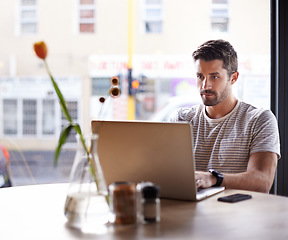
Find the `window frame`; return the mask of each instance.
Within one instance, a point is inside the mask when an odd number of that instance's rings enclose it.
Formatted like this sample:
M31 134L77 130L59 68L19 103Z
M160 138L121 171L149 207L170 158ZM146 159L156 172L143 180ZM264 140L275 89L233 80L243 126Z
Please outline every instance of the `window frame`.
M211 20L211 32L229 33L229 23L230 15L229 0L227 0L227 3L213 3L213 0L211 0L210 18ZM218 31L217 29L213 29L213 24L217 24L218 23L226 23L227 25L225 31ZM215 10L225 10L226 14L217 14L216 15Z
M278 162L273 189L271 192L278 195L288 196L288 177L287 173L288 169L288 165L287 161L288 155L288 148L286 147L288 140L288 130L287 126L288 118L287 112L288 100L287 94L288 89L287 80L288 49L286 45L288 38L288 34L287 30L288 26L288 18L287 14L288 8L288 2L285 0L270 0L271 8L271 109L277 118L279 129L281 153L281 158Z
M146 34L162 34L163 32L163 15L164 17L163 10L163 2L162 0L158 0L161 2L158 4L147 4L147 0L142 0L142 16L143 28L143 32ZM160 24L160 31L147 31L147 22L159 22ZM154 16L151 17L147 16L147 10L158 10L159 8L160 12L159 16Z
M1 123L3 127L1 135L6 138L12 138L16 137L25 139L26 138L41 138L45 139L50 138L54 138L58 137L60 132L63 128L65 121L62 117L62 112L58 103L57 99L53 97L49 98L35 98L19 97L21 98L13 97L5 97L1 99L3 107L2 112L3 113L5 107L4 101L9 100L16 101L16 111L15 113L17 121L16 134L9 134L5 133L5 126L4 122L5 120L3 117ZM36 133L34 134L24 134L24 126L23 122L24 118L23 110L24 112L23 103L26 100L31 100L36 101L36 127L35 125ZM55 131L51 134L47 134L43 133L44 128L43 125L43 111L45 111L44 104L44 100L54 100L53 108L54 106L54 119ZM80 116L80 103L78 99L70 98L66 100L67 103L72 102L76 102L77 106L77 116L72 119L76 122L79 122ZM74 142L76 141L71 141Z
M24 0L18 0L18 17L17 21L18 25L16 32L16 35L36 35L38 32L38 0L35 0L35 5L27 5L29 6L22 5L22 1ZM35 24L35 31L29 32L25 32L24 33L22 24L24 23L28 23ZM26 18L22 18L22 14L24 11L28 11L30 10L35 11L35 16L30 18L24 19Z
M81 0L76 0L77 2L77 30L76 30L78 34L95 34L96 32L97 15L96 0L94 0L94 3L92 4L81 4ZM81 13L80 15L81 10L93 10L94 14L94 17L92 18L81 18ZM83 32L82 33L80 24L93 24L93 32Z

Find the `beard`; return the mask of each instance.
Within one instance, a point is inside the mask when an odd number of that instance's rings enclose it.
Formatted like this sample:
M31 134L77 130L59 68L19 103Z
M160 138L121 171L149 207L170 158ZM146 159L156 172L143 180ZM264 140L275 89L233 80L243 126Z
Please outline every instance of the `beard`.
M200 91L200 95L202 99L204 105L207 106L214 106L226 99L228 95L229 95L231 90L230 89L227 82L226 86L225 86L224 90L219 93L215 91L209 90L202 90ZM205 94L210 94L210 96L206 97Z

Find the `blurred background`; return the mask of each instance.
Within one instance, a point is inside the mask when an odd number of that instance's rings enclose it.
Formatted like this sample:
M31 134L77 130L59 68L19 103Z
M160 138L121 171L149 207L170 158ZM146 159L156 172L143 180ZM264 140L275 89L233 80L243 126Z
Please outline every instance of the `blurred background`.
M20 185L55 182L67 182L74 158L76 141L75 132L70 135L69 140L61 154L57 169L53 165L53 156L60 132L66 121L62 114L55 94L42 62L33 53L33 43L39 41L45 41L48 47L48 64L67 102L69 110L74 120L80 124L85 133L89 133L91 119L99 118L100 105L99 97L108 95L111 77L116 76L120 79L121 96L110 101L106 112L101 118L119 120L165 121L171 112L182 106L190 106L200 102L197 89L191 54L202 43L211 39L224 39L230 41L238 53L240 77L234 89L237 98L259 107L270 108L270 0L181 0L175 1L165 0L0 0L0 143L10 154L0 154L0 167L10 172L11 181L14 186ZM0 169L0 187L5 177Z

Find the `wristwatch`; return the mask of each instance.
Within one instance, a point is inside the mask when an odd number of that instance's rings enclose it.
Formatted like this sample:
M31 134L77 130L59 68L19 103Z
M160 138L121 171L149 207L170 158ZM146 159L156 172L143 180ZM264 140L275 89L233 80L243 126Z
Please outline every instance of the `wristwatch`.
M222 173L213 169L210 169L209 172L218 179L217 180L217 181L215 185L213 185L213 187L216 186L221 186L224 177Z

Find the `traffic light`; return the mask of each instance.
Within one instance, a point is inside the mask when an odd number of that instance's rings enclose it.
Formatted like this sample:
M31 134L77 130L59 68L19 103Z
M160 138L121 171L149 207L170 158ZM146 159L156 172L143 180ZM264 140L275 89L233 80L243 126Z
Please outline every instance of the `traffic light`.
M137 90L139 88L140 84L138 80L133 80L131 85L133 89Z
M151 82L151 79L149 79L145 76L144 75L140 75L136 78L133 78L131 73L130 77L128 73L129 92L129 96L134 95L138 93L153 92L154 90L154 82Z
M135 80L132 76L132 69L128 69L128 91L130 96L131 96L135 95L138 91L139 89L140 83L136 78Z

